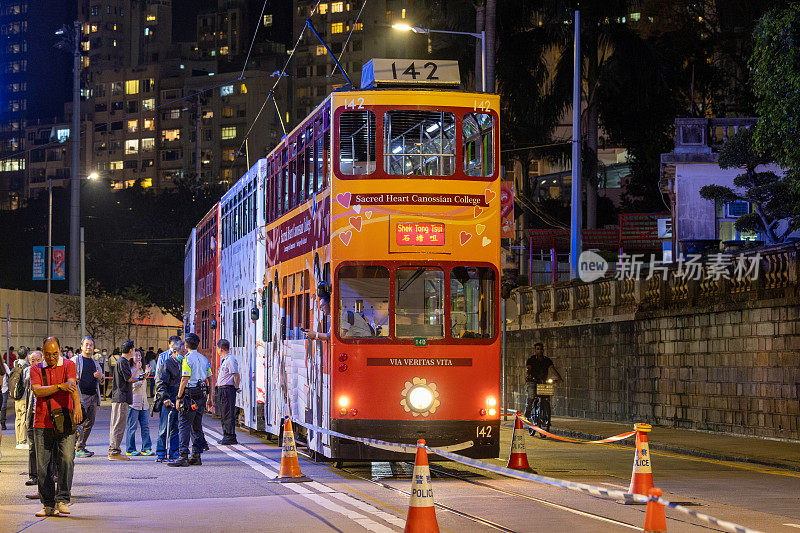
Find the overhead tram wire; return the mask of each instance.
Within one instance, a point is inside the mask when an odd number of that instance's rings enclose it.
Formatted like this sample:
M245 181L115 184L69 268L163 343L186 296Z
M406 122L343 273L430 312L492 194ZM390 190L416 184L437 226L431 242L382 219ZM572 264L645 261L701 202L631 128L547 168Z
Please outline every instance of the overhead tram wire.
M275 106L282 129L285 133L286 130L276 102L274 99L274 92L280 82L285 75L287 69L296 51L308 25L306 24L301 31L277 79L268 93L258 112L252 122L250 127L245 134L239 149L234 152L234 157L227 171L231 172L237 157L241 157L242 151L248 138L261 114L266 106L271 97L275 103ZM309 15L309 18L315 14L321 1L317 0L316 4Z
M253 37L246 57L244 62L242 71L239 77L240 81L243 77L247 66L248 61L253 48L264 13L268 0L264 0L261 12L256 24Z
M368 0L364 0L357 16L355 20L353 21L350 32L343 46L338 58L334 61L334 66L331 73L328 77L332 77L335 73L337 68L340 63L341 59L345 52L349 43L349 41L353 34L363 11L366 5Z

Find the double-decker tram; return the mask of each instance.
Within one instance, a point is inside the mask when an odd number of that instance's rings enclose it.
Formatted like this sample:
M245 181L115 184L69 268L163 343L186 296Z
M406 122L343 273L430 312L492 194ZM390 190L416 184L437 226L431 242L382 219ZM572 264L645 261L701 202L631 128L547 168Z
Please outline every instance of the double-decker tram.
M456 62L396 60L374 60L363 68L362 89L334 91L228 192L219 204L221 225L221 336L232 340L245 384L236 404L245 409L245 424L278 435L284 417L352 436L412 444L423 437L430 446L449 447L473 458L499 456L500 343L499 312L500 209L498 96L491 94L460 91ZM340 460L388 460L408 457L317 431L294 428L318 455ZM328 333L328 339L310 340L306 332ZM323 295L330 294L330 307L323 305Z

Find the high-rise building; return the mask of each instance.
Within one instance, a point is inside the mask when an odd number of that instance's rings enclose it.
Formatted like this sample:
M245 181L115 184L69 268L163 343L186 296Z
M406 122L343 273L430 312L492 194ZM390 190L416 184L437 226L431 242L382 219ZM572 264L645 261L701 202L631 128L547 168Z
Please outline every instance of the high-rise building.
M63 104L69 97L72 61L72 55L52 49L58 38L53 34L63 24L71 24L75 15L69 2L55 2L44 0L9 0L0 2L0 209L13 209L17 207L25 189L24 183L26 159L22 148L25 129L33 117L47 117L52 121L63 115Z
M425 57L427 41L418 35L392 30L391 25L399 23L419 23L414 17L415 0L371 0L365 4L363 0L336 1L322 0L311 20L314 27L340 62L355 86L360 86L361 67L372 58L400 58ZM338 70L334 71L334 62L323 45L311 31L306 30L296 49L291 68L293 101L292 124L301 120L334 89L346 83L344 76ZM317 2L313 0L294 0L294 40L303 31L306 21Z

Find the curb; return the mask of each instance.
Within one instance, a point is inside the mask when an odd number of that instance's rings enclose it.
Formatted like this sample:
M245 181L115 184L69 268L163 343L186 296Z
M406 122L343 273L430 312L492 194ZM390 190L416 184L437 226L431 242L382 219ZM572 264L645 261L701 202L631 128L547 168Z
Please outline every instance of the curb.
M649 445L650 449L681 454L708 459L757 465L786 470L800 472L800 465L796 464L779 462L736 455L731 455L684 447L650 442ZM557 435L567 437L588 440L598 440L604 438L604 436L569 430L553 429L551 427L550 432Z

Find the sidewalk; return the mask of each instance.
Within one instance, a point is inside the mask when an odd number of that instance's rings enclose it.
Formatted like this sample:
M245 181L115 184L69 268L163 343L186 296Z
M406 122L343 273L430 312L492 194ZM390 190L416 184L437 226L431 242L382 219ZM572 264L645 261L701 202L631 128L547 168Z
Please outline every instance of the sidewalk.
M796 471L800 471L800 442L771 440L755 437L737 436L659 426L654 426L648 438L651 449L717 460L748 463ZM590 440L597 440L633 430L633 424L629 424L565 417L553 417L551 433L566 437ZM513 417L509 416L509 421L502 422L504 426L513 426ZM633 439L620 442L633 446Z

